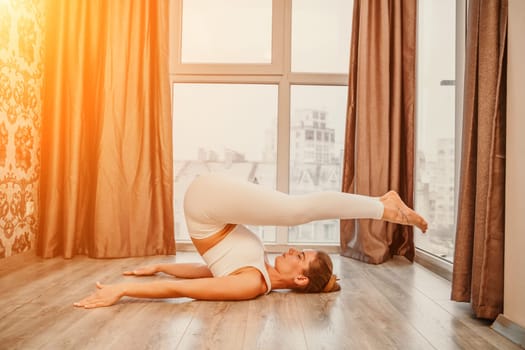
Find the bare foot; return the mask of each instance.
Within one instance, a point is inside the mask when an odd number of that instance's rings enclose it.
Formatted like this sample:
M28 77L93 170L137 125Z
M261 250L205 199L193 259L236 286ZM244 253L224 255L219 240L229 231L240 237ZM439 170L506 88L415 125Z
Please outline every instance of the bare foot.
M384 210L382 220L395 223L406 225L414 225L418 227L423 233L426 232L428 225L424 218L411 209L402 201L397 192L393 191L389 191L389 192L382 196L380 199L384 206Z

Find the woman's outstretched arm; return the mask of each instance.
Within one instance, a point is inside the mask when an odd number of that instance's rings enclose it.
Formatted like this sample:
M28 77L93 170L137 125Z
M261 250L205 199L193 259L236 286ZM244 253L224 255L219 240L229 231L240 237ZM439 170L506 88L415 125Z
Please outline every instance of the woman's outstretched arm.
M263 281L263 277L259 271L252 269L238 274L221 277L203 278L175 281L156 281L145 283L127 283L108 285L96 284L97 290L89 296L73 304L74 306L88 309L113 305L125 296L137 298L171 298L186 297L201 300L245 300L252 299L262 294L266 291L266 286Z
M150 276L155 274L159 272L165 273L179 278L200 278L211 277L213 276L206 264L200 263L175 263L173 264L156 264L138 268L131 271L126 271L122 273L126 276Z

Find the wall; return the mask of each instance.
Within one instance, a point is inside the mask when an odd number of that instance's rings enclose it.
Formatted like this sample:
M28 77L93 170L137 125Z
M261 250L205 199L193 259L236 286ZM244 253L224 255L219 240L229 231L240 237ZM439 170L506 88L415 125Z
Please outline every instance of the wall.
M525 247L525 221L523 217L525 210L525 138L522 134L525 130L525 69L524 61L525 55L525 41L523 37L525 30L525 0L509 0L508 53L507 96L507 147L506 170L506 212L505 245L505 273L504 296L504 316L525 329L525 255L523 251Z
M37 225L37 203L39 170L39 143L42 77L43 71L43 0L0 1L0 259L33 249Z

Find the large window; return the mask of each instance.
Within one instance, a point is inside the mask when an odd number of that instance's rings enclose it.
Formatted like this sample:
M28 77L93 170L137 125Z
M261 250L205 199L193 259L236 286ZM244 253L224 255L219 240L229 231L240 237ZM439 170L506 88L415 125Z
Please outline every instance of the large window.
M416 181L415 208L429 220L429 231L424 235L417 231L415 241L417 247L431 254L449 261L453 261L459 171L461 108L461 86L462 73L456 70L461 68L462 50L455 50L462 45L464 33L462 16L465 1L447 0L442 1L428 0L418 0L417 85Z
M171 0L171 64L170 69L173 97L174 196L176 239L180 241L188 238L181 206L184 192L190 181L199 174L217 171L281 191L296 194L326 189L337 190L341 188L343 137L345 128L349 49L353 1L342 0ZM339 237L339 221L333 220L295 227L252 227L268 244L337 244Z

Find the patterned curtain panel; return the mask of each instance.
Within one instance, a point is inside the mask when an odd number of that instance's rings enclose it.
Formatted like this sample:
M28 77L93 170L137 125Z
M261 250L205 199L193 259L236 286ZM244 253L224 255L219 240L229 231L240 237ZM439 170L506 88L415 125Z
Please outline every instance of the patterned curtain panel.
M42 123L41 162L40 220L37 241L37 254L46 257L61 255L68 258L76 254L84 254L94 257L123 257L175 253L173 225L170 93L168 70L168 1L117 1L95 0L86 1L48 0L46 7L46 28Z
M401 197L409 206L413 208L414 156L414 115L415 81L416 7L416 0L396 1L377 1L355 0L354 5L350 65L349 88L343 182L343 191L375 196L379 196L391 189L398 191ZM369 220L348 220L341 222L341 249L343 255L376 264L383 262L393 255L402 255L413 261L415 251L412 228Z
M37 227L37 199L38 195L41 95L43 68L42 64L43 34L43 20L44 16L43 1L0 1L0 259L34 249L35 234Z

